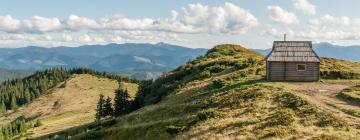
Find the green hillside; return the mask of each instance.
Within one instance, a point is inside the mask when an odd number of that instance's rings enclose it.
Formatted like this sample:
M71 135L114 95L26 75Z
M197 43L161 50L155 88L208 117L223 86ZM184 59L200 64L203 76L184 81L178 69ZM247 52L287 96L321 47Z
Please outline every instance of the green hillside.
M100 94L113 98L117 89L126 89L132 98L134 97L138 86L138 81L133 79L116 75L105 73L101 73L93 70L82 68L77 68L68 70L60 68L54 68L36 72L34 74L21 79L8 80L0 84L0 140L38 137L81 125L93 122L95 120L96 106L97 101Z
M335 106L340 104L344 107L350 107L354 110L359 110L359 107L343 102L335 97L333 92L357 83L323 83L318 82L310 83L297 83L267 82L263 80L265 74L263 56L237 45L226 44L217 46L212 49L205 55L185 64L154 81L146 81L141 84L135 100L140 108L126 115L112 119L106 119L101 122L75 127L58 133L45 136L40 139L59 137L75 139L95 139L99 138L110 139L232 139L352 139L360 137L360 118L349 114ZM330 102L323 102L325 98ZM321 94L311 94L312 92Z
M360 79L360 62L349 61L345 60L341 60L333 58L321 58L321 62L320 69L321 67L320 73L321 71L321 77L327 79Z

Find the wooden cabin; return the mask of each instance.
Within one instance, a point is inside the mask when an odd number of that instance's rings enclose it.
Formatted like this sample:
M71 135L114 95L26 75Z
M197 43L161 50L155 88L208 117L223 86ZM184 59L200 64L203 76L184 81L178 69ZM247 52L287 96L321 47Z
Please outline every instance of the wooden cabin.
M318 81L320 77L320 59L318 55L314 51L312 47L312 41L274 41L272 50L269 55L265 58L266 60L266 77L268 81Z

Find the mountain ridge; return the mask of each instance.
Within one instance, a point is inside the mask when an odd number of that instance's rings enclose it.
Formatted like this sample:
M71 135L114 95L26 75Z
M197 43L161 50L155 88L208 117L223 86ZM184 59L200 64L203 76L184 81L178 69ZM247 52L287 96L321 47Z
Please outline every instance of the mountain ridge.
M125 72L131 75L140 75L135 69L148 69L158 75L162 72L166 71L186 62L187 61L205 53L206 49L195 49L163 43L152 44L146 43L134 43L116 44L101 45L84 45L77 47L64 47L64 46L49 48L33 46L20 48L0 48L0 68L3 68L17 70L40 70L52 67L62 67L66 68L83 67L87 67L92 69L110 72ZM137 58L143 58L140 60L150 60L152 63L141 61ZM102 63L106 64L109 63L112 65L102 65ZM144 75L146 72L139 72ZM127 64L128 66L120 65L122 64ZM125 60L121 60L122 56ZM152 79L156 77L148 77Z

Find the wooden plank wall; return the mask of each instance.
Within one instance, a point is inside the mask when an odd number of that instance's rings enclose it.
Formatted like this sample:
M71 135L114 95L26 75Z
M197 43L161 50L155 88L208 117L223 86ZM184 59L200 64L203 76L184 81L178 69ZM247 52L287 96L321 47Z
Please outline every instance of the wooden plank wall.
M271 81L315 81L319 80L319 63L313 62L269 62L267 63L268 67L267 75L267 79ZM306 71L297 71L297 64L304 64L308 65Z

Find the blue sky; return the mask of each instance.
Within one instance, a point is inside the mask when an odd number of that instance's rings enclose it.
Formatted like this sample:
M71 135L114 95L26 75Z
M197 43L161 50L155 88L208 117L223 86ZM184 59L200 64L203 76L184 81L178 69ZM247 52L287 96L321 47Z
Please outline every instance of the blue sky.
M356 0L267 0L178 0L131 0L126 1L118 0L63 0L59 1L39 0L26 1L22 0L0 1L0 47L18 47L32 45L38 45L46 47L61 46L76 46L84 44L103 44L112 43L143 42L150 43L163 42L181 45L194 48L210 48L216 44L227 43L241 44L249 48L270 48L273 40L281 40L284 33L288 34L289 40L310 40L316 42L330 42L335 44L348 45L359 44L360 32L360 13L357 9L360 1Z

